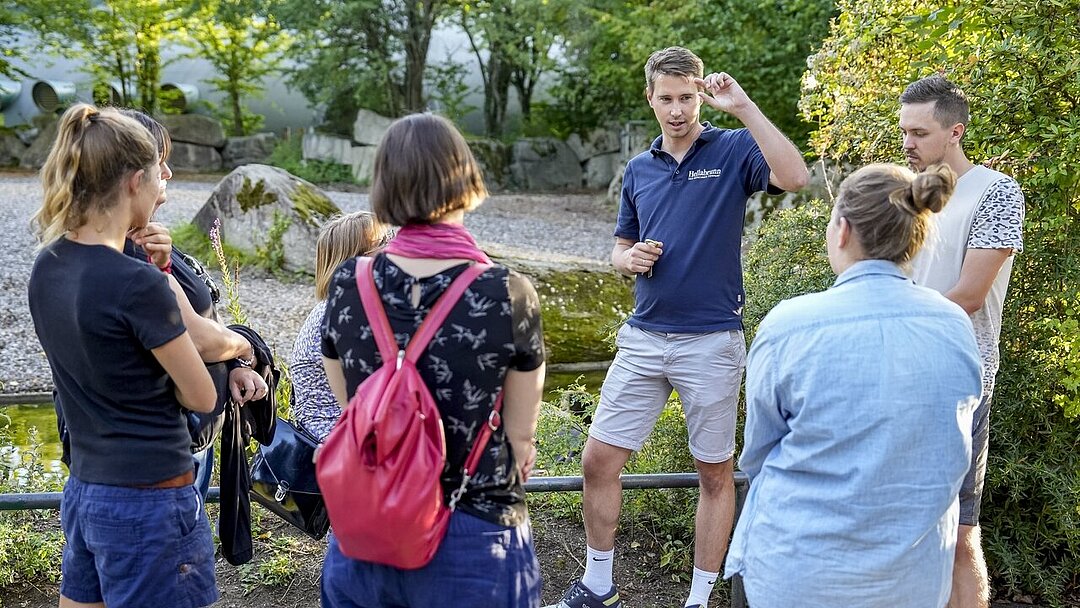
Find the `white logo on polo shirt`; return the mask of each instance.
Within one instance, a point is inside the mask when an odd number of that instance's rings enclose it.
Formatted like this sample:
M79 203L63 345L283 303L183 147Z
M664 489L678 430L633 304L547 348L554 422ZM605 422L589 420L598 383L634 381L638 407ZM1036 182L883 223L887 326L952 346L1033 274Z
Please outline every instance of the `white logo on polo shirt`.
M688 174L688 180L705 179L721 177L722 169L703 169L701 170L691 170Z

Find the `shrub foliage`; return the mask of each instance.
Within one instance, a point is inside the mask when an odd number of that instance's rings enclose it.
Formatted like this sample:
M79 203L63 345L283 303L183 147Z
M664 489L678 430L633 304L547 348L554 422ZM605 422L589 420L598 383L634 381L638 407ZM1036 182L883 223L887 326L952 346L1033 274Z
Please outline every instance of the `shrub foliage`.
M974 162L985 163L1016 177L1026 194L1025 251L1017 256L1003 322L1001 346L1002 361L994 397L990 457L982 525L992 576L999 593L1036 593L1057 606L1080 582L1080 351L1080 224L1080 19L1080 0L1061 0L1019 3L1002 0L945 2L914 0L839 0L839 14L819 52L811 57L803 85L802 110L818 127L811 140L817 154L829 160L856 164L900 158L900 135L897 125L898 95L909 81L940 71L962 86L972 101L972 117L964 147Z

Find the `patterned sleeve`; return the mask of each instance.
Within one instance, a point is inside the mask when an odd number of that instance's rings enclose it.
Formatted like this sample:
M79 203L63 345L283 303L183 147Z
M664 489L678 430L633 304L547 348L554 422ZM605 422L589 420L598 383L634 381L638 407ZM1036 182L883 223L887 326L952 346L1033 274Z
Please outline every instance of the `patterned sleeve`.
M515 352L510 361L511 368L523 372L534 370L544 362L545 356L539 299L534 287L528 279L515 272L510 271L508 281L509 295L511 303Z
M976 211L967 245L969 249L1012 249L1016 254L1023 251L1023 235L1022 226L1025 214L1025 205L1024 196L1017 182L1011 178L1004 178L991 185Z

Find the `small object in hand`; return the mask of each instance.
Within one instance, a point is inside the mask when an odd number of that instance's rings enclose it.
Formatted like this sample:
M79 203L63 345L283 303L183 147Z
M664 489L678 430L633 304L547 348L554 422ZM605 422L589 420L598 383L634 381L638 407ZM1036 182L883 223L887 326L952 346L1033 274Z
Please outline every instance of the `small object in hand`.
M662 242L651 239L644 239L645 243L653 247L662 248L663 244ZM653 269L651 266L645 275L647 278L651 278L653 274Z

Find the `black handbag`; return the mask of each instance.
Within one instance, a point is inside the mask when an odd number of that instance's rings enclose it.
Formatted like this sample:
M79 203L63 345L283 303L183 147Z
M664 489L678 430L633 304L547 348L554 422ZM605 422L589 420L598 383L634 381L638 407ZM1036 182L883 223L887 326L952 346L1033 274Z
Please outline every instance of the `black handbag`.
M258 503L316 540L323 538L329 529L329 520L323 499L316 481L314 455L318 440L302 428L284 419L279 418L273 441L267 446L260 445L253 459L250 472L251 482L251 497Z

